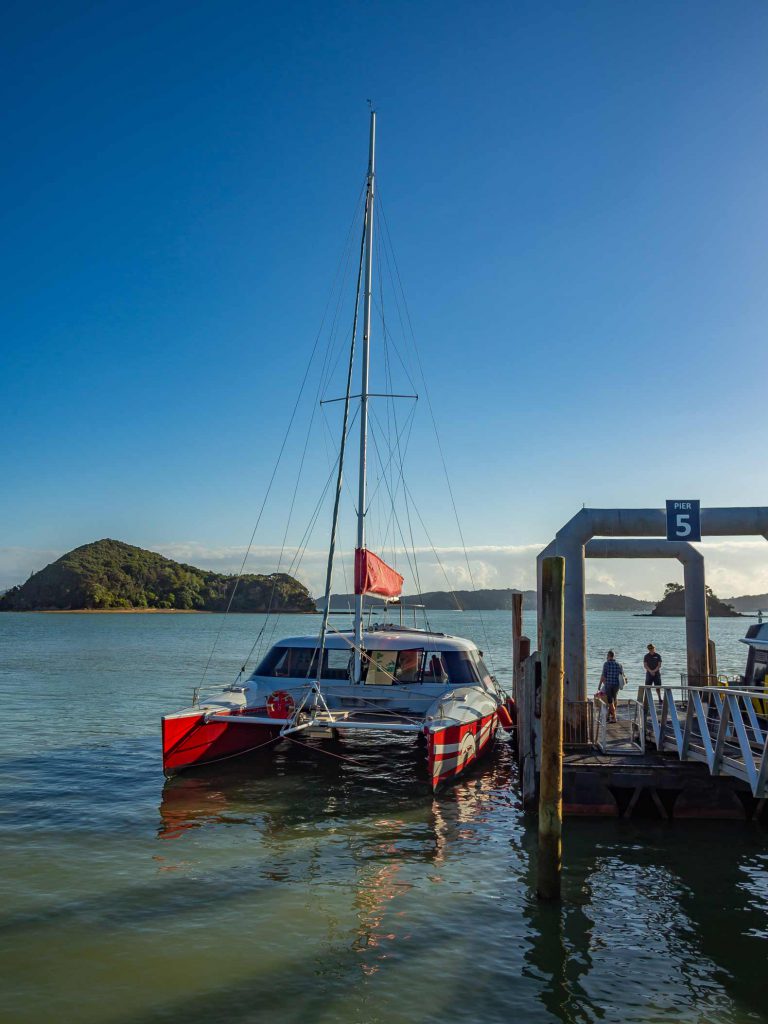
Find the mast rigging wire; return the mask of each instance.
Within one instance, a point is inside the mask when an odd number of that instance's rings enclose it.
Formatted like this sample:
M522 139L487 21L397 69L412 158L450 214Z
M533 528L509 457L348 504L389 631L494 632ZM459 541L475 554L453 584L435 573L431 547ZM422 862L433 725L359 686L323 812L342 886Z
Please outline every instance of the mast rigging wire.
M415 338L415 334L400 274L383 203L380 199L381 218L388 242L411 337L413 350L421 379L423 383L428 407L456 523L472 589L477 590L468 555L459 516L436 421L427 383ZM482 611L478 607L478 612L493 675L495 675L492 652Z
M338 454L330 469L323 488L307 525L286 571L288 575L294 575L300 568L321 512L324 501L334 475L338 461ZM240 675L244 674L256 648L260 643L268 626L272 626L267 643L270 646L277 628L278 618L274 617L271 623L268 614L258 634L240 671ZM348 435L353 428L357 417L358 412L356 409L348 428Z
M338 472L332 522L331 536L327 566L325 593L325 604L319 641L318 670L318 681L322 674L322 666L330 609L333 569L340 501L342 491L344 458L347 439L351 390L360 302L360 292L363 270L370 204L372 200L371 183L369 178L363 221L363 229L361 238L360 255L355 298L354 314L349 357L341 441L338 463ZM313 662L311 658L308 675Z
M357 217L364 186L363 184L358 194L353 215L342 252L338 260L332 283L320 323L289 420L250 539L225 610L223 619L216 634L200 680L199 686L203 685L237 591L248 558L281 462L285 449L317 350L342 266L348 266L351 236ZM335 328L343 287L340 287L334 319L331 326L331 337ZM327 360L328 346L325 351Z

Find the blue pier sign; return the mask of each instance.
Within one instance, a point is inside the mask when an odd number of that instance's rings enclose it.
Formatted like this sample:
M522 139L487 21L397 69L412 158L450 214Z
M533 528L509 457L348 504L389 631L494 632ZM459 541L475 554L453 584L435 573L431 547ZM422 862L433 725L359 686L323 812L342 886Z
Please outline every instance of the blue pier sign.
M700 500L666 500L666 520L667 530L666 539L670 541L701 541Z

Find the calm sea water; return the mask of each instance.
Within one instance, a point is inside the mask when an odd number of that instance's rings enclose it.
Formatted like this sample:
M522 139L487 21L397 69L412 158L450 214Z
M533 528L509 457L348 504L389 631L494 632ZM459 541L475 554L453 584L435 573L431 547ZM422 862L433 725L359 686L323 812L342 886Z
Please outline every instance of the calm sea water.
M350 763L294 747L272 759L233 763L164 782L160 766L159 715L187 703L223 621L216 615L4 615L0 617L0 691L3 709L0 816L0 1017L3 1021L150 1024L154 1022L488 1022L768 1022L765 971L768 931L768 831L755 825L566 821L563 906L541 906L533 895L535 827L520 811L515 769L508 746L500 742L485 769L434 800L428 793L409 738L385 748L349 741ZM607 646L613 646L634 683L647 641L657 643L669 676L683 669L683 620L655 621L618 613L592 613L588 620L592 679ZM432 615L433 626L477 639L503 680L509 673L509 618L503 613ZM228 618L208 675L215 685L230 682L262 623L256 615ZM721 671L742 669L746 620L713 620ZM283 617L277 635L313 630L317 619Z

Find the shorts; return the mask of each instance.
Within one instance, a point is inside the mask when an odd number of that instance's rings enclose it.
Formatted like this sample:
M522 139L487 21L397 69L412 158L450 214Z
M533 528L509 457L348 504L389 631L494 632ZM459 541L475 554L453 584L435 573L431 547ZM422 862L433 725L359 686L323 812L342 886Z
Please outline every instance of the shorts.
M604 693L606 698L609 703L614 701L618 694L620 687L618 682L612 683L605 682L604 687Z
M660 673L654 675L646 670L645 685L650 686L650 685L661 686L662 684L661 677Z

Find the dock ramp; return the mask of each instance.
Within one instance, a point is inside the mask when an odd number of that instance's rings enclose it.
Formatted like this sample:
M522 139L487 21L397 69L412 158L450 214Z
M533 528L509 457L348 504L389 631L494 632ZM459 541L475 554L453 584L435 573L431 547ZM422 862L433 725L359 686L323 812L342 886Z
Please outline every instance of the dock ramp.
M676 753L680 760L704 762L712 776L730 776L747 782L755 799L765 799L768 782L768 695L763 689L743 688L722 682L715 685L699 686L688 685L684 677L681 687L663 686L663 699L659 704L654 687L640 687L637 704L641 710L645 738L653 741L659 752Z

